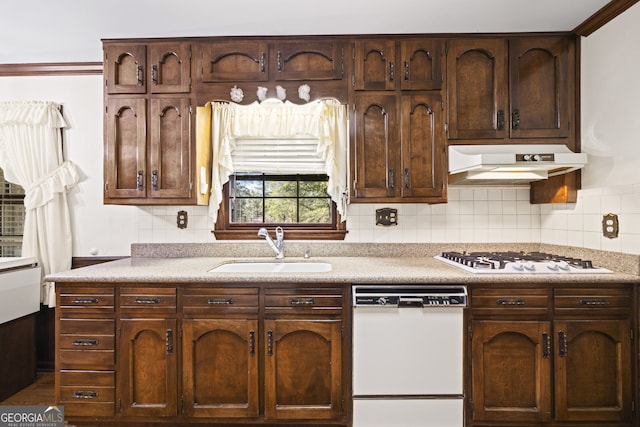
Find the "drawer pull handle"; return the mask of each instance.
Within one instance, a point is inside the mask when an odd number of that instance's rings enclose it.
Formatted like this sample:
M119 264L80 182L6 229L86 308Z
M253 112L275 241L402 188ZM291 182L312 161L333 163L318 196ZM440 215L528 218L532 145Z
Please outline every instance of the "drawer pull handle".
M74 391L72 395L73 398L78 399L93 399L98 397L98 392L92 391Z
M499 305L525 305L525 301L518 299L502 299L502 298L496 300L496 304Z
M228 299L209 298L208 300L208 304L211 305L229 305L234 304L234 300L230 298Z
M72 344L75 346L95 346L99 344L99 340L95 339L75 339Z
M605 299L599 298L584 298L579 300L580 305L605 305L609 304L609 301Z
M268 338L267 340L268 356L273 356L273 332L272 330L268 330L267 336Z
M160 302L160 298L154 297L136 297L134 301L137 304L159 304Z
M290 305L295 306L303 306L301 305L307 306L314 305L315 303L315 299L313 298L292 298L290 301Z
M99 303L99 299L97 298L74 298L72 301L73 304L95 304Z

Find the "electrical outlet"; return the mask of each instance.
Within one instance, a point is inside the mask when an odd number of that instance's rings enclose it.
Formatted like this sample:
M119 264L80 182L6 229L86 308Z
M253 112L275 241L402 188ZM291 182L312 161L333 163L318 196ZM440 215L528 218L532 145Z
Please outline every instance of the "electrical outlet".
M612 239L618 237L619 230L619 226L618 215L611 213L609 213L603 216L602 224L602 228L603 236Z
M177 226L179 229L183 229L187 228L188 219L188 215L186 211L182 210L177 212Z

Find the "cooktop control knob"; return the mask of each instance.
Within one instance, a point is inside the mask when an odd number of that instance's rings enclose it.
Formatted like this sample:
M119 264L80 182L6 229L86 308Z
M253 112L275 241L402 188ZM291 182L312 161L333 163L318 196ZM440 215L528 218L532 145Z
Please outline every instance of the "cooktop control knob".
M378 304L381 305L385 305L389 303L389 302L388 298L384 297L379 297L377 300Z

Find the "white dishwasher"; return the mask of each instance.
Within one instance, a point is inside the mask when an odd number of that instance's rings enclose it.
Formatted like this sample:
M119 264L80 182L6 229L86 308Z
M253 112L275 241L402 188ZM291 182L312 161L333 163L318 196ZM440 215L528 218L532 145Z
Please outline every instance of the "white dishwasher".
M353 427L462 427L464 423L463 397L463 310L467 303L466 286L460 285L353 285Z

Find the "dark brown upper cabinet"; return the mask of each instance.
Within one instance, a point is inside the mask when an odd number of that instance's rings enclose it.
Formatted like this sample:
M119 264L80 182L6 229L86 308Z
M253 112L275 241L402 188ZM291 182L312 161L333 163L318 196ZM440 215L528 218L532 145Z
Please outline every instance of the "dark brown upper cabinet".
M447 62L448 106L448 140L463 140L465 144L470 140L482 141L499 139L508 144L510 140L519 140L511 143L534 142L541 139L549 140L556 139L574 149L575 133L575 90L572 83L575 66L575 48L572 39L566 36L524 36L505 38L484 38L456 39L448 42Z
M355 69L354 86L356 90L426 90L438 90L442 88L442 41L438 39L422 38L415 39L381 39L359 40L355 41L354 50Z
M201 65L200 80L205 83L226 82L250 82L298 80L338 80L344 78L344 50L342 42L334 40L284 41L269 42L254 40L223 40L202 43L200 57Z
M159 93L189 93L191 86L191 47L189 43L177 42L162 42L146 44L138 43L121 43L105 44L104 55L106 82L106 89L108 94L136 94Z

